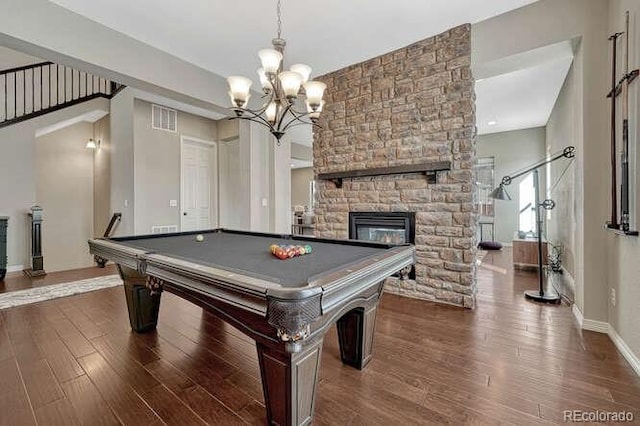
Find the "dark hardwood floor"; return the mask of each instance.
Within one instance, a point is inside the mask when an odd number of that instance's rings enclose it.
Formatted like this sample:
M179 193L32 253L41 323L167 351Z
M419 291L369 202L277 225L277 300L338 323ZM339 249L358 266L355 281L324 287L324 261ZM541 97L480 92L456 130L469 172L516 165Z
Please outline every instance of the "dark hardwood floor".
M534 273L512 271L509 251L488 254L478 272L479 286L477 309L472 311L384 294L376 328L374 359L363 371L341 365L335 328L325 339L315 421L315 425L462 424L510 424L563 423L563 410L584 410L633 411L640 422L640 380L605 335L577 330L569 307L538 305L525 301L521 291L537 287ZM166 292L163 297L158 331L140 335L130 332L122 288L111 289L0 311L0 425L198 424L262 424L266 421L255 347L250 339L201 309ZM95 270L85 270L73 279L92 277Z

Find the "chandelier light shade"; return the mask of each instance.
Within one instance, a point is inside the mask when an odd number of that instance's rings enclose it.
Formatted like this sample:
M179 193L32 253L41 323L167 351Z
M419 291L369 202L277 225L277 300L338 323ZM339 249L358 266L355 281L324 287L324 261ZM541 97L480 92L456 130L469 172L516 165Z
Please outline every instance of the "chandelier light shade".
M326 88L326 84L318 81L309 81L303 85L306 92L307 102L308 106L315 112L320 106L322 102L323 95Z
M327 85L319 81L309 80L312 68L304 64L293 64L288 71L284 69L284 50L286 43L281 37L281 0L277 1L277 12L278 24L277 37L272 40L273 48L263 49L258 52L262 66L257 71L263 94L263 105L257 109L249 109L248 105L252 83L250 79L240 76L231 76L227 78L232 108L235 115L230 119L244 119L259 123L267 127L279 143L289 127L304 124L316 125L324 105L323 96Z
M262 65L262 67L266 75L273 74L277 74L278 70L280 69L280 65L283 59L283 53L273 49L263 49L258 52Z
M310 76L312 69L308 66L304 64L295 64L290 67L291 71L298 73L302 78L302 83L306 83L308 80Z
M298 95L302 82L303 77L299 73L292 71L282 71L278 76L283 92L285 96L288 100L294 100Z
M245 77L239 76L231 76L227 78L227 81L230 89L229 94L232 102L235 106L239 108L243 108L247 103L250 97L250 89L252 84L251 80Z

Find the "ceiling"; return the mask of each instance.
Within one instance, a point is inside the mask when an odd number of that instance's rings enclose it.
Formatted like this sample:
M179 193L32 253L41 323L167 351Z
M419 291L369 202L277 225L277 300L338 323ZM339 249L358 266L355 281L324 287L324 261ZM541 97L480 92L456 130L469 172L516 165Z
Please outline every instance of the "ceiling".
M301 62L313 67L315 75L320 75L382 54L423 39L464 23L474 23L532 3L536 0L435 0L426 1L406 0L381 1L361 0L328 0L318 1L282 0L282 37L287 40L286 60L288 65ZM259 67L258 50L270 46L270 40L276 36L276 1L255 0L243 1L212 0L92 0L50 0L57 4L97 22L223 76L244 75L258 81L254 71Z
M435 0L426 1L404 0L385 1L357 0L325 0L321 2L282 0L283 37L288 41L285 60L289 64L300 62L310 65L314 70L313 75L323 74L405 46L466 22L475 23L534 2L535 0ZM270 45L270 41L276 34L276 0L251 0L247 2L233 2L221 0L184 0L180 2L165 0L49 0L90 19L220 75L244 74L257 82L255 71L259 66L257 51ZM473 69L476 79L478 133L484 134L546 125L572 60L571 44L562 45L555 45L478 66ZM312 138L310 130L292 136L294 143L310 145Z
M290 163L291 168L293 169L304 168L313 167L313 165L312 161L308 161L294 158L291 158Z
M477 79L475 88L476 94L476 121L479 134L485 134L537 127L546 125L562 87L573 60L573 50L571 41L566 41L509 57L476 67L473 72Z

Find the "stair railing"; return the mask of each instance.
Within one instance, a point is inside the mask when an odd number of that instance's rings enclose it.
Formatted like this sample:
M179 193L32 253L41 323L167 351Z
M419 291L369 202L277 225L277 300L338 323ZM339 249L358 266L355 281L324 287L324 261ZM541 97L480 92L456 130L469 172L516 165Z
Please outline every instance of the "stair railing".
M42 62L34 64L0 71L0 128L99 97L111 98L125 86L104 78L63 65L56 64L51 62Z
M122 213L118 212L112 214L112 216L108 225L103 235L104 238L108 238L111 234L117 223L121 222ZM99 256L95 255L94 260L99 268L104 268L107 262L107 260Z

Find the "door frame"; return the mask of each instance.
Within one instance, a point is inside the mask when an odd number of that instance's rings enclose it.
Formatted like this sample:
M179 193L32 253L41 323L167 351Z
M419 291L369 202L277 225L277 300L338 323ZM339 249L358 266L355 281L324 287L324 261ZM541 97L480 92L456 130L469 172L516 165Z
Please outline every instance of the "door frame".
M211 186L210 200L215 201L215 212L213 208L210 209L210 219L211 227L215 229L219 226L219 181L218 152L218 142L211 140L207 140L190 136L186 134L180 134L180 154L179 158L180 184L179 190L180 194L179 215L180 231L183 231L183 214L184 196L183 192L184 178L183 167L184 147L185 143L193 143L205 145L211 148L211 165L214 170L211 176L214 181Z

